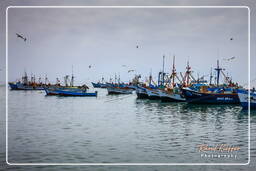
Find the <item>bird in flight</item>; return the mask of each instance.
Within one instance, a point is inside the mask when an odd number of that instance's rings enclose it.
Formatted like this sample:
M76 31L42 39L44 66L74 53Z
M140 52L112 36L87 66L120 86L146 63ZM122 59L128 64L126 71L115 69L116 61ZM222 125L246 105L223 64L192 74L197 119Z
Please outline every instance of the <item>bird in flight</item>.
M136 71L134 70L128 70L128 73Z
M90 68L93 66L89 65L89 69Z
M230 39L231 40L233 40L232 36Z
M235 59L235 56L234 56L230 58L226 58L223 60L230 61Z
M17 33L16 32L17 37L23 39L25 42L27 40L26 37L23 36Z
M137 48L139 48L138 44L136 47Z

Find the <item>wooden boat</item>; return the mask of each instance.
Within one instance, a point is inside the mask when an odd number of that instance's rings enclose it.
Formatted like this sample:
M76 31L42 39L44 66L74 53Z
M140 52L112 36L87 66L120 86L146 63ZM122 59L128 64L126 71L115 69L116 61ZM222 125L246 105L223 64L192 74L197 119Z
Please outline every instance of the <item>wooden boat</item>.
M251 90L250 93L250 100L248 97L248 90L240 89L238 91L238 95L240 103L243 108L243 109L247 110L249 106L249 102L250 104L250 109L256 109L256 94L255 90Z
M155 89L150 88L146 88L147 96L148 94L148 99L153 100L160 100L161 98L159 92L157 88Z
M8 83L12 91L13 90L43 90L43 87L46 85L40 82L36 82L35 77L36 76L31 76L31 77L30 81L29 79L26 72L25 72L23 77L22 75L22 81L12 82L10 82Z
M219 66L219 62L217 59L217 67L215 68L217 77L216 80L217 84L212 87L205 85L198 86L197 88L190 87L182 88L182 92L186 99L189 103L210 104L238 104L240 103L239 98L237 93L237 89L238 85L236 85L231 81L230 77L227 77ZM220 75L221 73L224 77L225 81L223 85L220 85L219 82ZM228 83L230 85L225 85Z
M172 72L169 78L170 81L166 84L165 88L161 89L158 89L159 94L162 102L182 102L186 101L185 97L182 96L182 92L181 92L178 84L176 83L176 79L180 82L182 83L182 82L178 76L176 72L175 63L175 56L173 56L173 63ZM187 72L190 70L189 64L188 64L186 73ZM182 78L185 79L186 79L187 75L185 73L185 78ZM185 80L183 82L184 85L185 81Z
M107 87L108 94L132 94L133 90L133 89L126 87Z
M207 104L239 104L239 99L236 91L235 90L229 91L224 90L226 89L219 88L214 91L215 92L209 91L200 91L194 90L190 88L186 87L187 88L182 88L182 92L186 99L188 103L192 103Z
M101 83L97 83L91 82L94 88L101 88Z
M136 89L137 98L140 99L147 99L148 97L148 95L145 87L138 86Z
M46 95L50 95L67 96L97 96L97 91L93 92L87 92L87 90L83 88L72 88L56 87L51 87L47 88L45 87L44 89L46 93Z
M13 83L15 82L10 82L8 83L12 91L13 90L44 90L43 85L33 84L24 84L19 82Z

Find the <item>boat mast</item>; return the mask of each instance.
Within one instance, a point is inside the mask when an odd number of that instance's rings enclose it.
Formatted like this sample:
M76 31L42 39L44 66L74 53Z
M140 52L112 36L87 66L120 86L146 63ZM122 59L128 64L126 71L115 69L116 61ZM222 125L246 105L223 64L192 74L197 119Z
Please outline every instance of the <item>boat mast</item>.
M219 83L220 73L222 70L223 69L219 67L219 60L217 60L217 68L214 69L217 71L217 86L219 86Z
M212 83L212 79L213 77L212 72L212 68L211 66L210 78L210 82L209 80L210 86Z
M186 86L190 85L189 84L189 82L190 70L189 61L187 61L187 65L186 70L187 68L186 75Z
M176 74L175 63L175 54L173 57L173 63L172 76L172 86L174 89L174 83Z
M115 83L116 85L117 77L116 72L115 74Z
M165 55L163 55L163 65L162 78L162 85L164 85L164 74L165 76L164 72L165 60Z
M45 85L46 85L48 81L47 74L45 76Z
M150 69L149 84L149 86L151 86L152 78L152 69Z
M70 85L72 88L74 85L74 81L73 68L73 64L72 66L72 73Z

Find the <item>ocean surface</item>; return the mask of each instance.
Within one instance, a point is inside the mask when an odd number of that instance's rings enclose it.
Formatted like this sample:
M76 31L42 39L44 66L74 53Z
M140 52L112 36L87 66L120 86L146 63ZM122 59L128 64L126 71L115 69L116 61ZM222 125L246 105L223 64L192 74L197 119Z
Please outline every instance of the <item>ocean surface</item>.
M11 163L248 163L248 115L247 111L243 111L239 105L193 105L185 103L162 103L156 100L141 100L136 98L136 94L126 95L107 95L107 89L97 89L98 93L98 97L67 97L45 96L45 91L14 91L8 90L8 162ZM235 147L239 147L241 149L233 152L203 152L198 149L203 144L210 146L215 146L219 144L224 144ZM0 98L1 102L1 118L5 118L5 87L0 87L1 94ZM251 132L256 132L256 112L251 112ZM5 142L1 139L1 148L0 155L1 161L5 161ZM147 166L147 169L158 170L167 169L163 166ZM206 157L205 154L226 154L226 157ZM255 159L256 153L255 144L251 147L251 157ZM29 166L31 170L42 169L49 170L44 166ZM6 168L17 170L21 170L25 167L19 166L6 166ZM57 168L61 170L70 169L70 166L54 166L50 169ZM211 170L216 170L216 167L223 171L222 166L204 166ZM119 170L118 166L106 166L113 170ZM234 170L239 170L244 166L233 166ZM136 166L130 166L128 170L137 170ZM5 120L1 119L1 129L5 124ZM167 166L179 168L187 166ZM100 166L95 166L94 168L101 170ZM1 135L6 135L2 128ZM255 136L252 136L252 141L255 141ZM196 165L195 170L201 170Z

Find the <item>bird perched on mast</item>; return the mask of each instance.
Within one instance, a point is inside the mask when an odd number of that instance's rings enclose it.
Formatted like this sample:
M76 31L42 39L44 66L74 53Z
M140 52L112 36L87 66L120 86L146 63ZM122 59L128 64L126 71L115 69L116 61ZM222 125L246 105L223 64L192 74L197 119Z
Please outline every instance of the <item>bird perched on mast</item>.
M27 39L27 38L17 33L16 32L17 37L23 39L25 42Z

